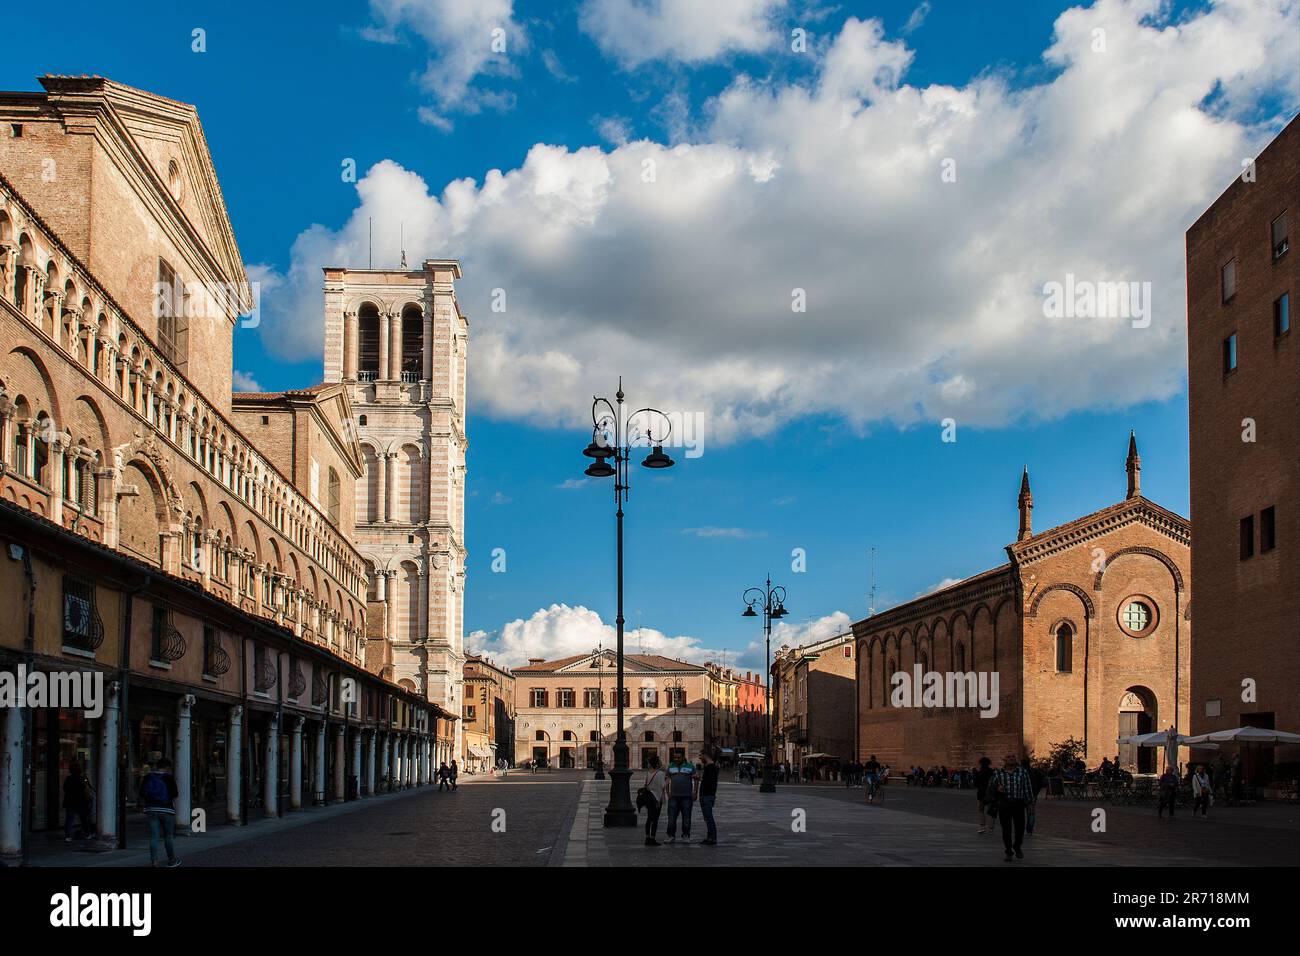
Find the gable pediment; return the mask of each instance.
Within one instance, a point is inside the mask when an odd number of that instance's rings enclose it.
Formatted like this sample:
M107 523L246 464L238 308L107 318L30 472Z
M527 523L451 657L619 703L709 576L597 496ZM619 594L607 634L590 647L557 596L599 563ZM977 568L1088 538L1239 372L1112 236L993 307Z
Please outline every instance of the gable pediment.
M1082 545L1134 524L1139 524L1168 539L1185 547L1190 547L1190 522L1181 516L1141 496L1137 496L1036 535L1023 542L1018 542L1007 547L1008 554L1021 566L1043 559L1067 549Z

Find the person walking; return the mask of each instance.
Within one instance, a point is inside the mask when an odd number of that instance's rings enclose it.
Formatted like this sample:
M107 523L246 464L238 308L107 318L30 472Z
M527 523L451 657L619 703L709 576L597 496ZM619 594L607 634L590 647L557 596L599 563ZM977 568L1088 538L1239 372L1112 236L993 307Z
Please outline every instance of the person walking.
M1174 819L1179 782L1176 772L1171 767L1167 766L1158 781L1159 789L1158 818L1162 818L1167 805L1170 819Z
M69 765L68 774L63 783L63 807L65 815L65 842L73 843L74 819L80 824L80 831L83 839L90 839L94 834L92 809L94 798L94 791L88 778L76 761Z
M657 827L667 790L667 777L662 768L658 757L653 755L648 758L649 772L646 781L638 792L637 799L637 808L644 807L647 812L645 828L645 846L661 846L656 838Z
M719 765L702 752L699 756L701 766L698 785L698 798L700 803L702 816L706 826L706 837L701 841L702 845L713 846L717 844L717 833L713 810L716 799L719 773Z
M875 754L872 754L864 766L864 787L867 804L874 804L879 785L881 766ZM881 800L883 801L883 794Z
M1030 777L1032 795L1029 803L1026 808L1026 820L1025 831L1026 835L1033 835L1036 824L1036 806L1039 793L1044 786L1045 778L1041 771L1032 766L1030 759L1026 756L1021 761L1021 766Z
M667 843L671 844L676 842L678 818L681 817L681 829L684 842L689 843L693 802L696 785L696 775L694 766L680 753L671 760L667 770L668 784L668 814Z
M1193 817L1199 809L1203 818L1208 816L1208 808L1212 799L1213 787L1209 773L1205 765L1198 765L1192 779L1192 789L1194 798Z
M440 764L438 774L439 784L438 791L451 790L450 781L450 769L445 761Z
M451 789L456 791L459 771L457 760L453 758L450 765L450 775Z
M182 863L175 853L174 843L176 816L174 801L178 794L178 787L171 769L171 761L163 756L155 762L153 769L147 770L141 780L138 796L138 804L146 815L149 824L151 865L157 867L160 862L159 844L160 840L165 848L168 868L178 866Z
M996 801L1003 839L1005 860L1023 859L1022 846L1025 826L1026 808L1032 802L1033 792L1030 776L1014 755L1009 754L1004 758L1004 767L995 772L990 782L989 791Z
M993 831L990 823L988 810L989 804L988 789L994 774L991 758L982 755L978 763L978 768L974 774L974 783L976 791L978 809L980 817L980 826L978 833L982 834Z

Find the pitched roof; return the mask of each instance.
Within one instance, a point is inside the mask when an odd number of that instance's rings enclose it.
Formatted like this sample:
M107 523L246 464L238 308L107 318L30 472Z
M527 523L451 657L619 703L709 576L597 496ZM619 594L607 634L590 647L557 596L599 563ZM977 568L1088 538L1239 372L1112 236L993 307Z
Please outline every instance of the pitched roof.
M679 660L660 655L648 654L628 654L624 653L624 668L628 668L653 671L664 670L683 670L706 671L705 666ZM512 668L514 674L540 674L560 672L577 664L591 660L594 655L589 653L571 656L555 660L538 662ZM614 660L612 651L606 651L606 656Z

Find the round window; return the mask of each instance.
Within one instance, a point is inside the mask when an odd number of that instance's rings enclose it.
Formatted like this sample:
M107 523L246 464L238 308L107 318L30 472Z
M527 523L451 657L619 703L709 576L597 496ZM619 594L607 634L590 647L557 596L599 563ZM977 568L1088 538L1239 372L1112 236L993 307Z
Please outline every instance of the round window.
M1121 602L1118 613L1118 622L1123 630L1131 636L1139 637L1148 635L1155 627L1158 621L1158 614L1155 603L1143 595L1135 595Z

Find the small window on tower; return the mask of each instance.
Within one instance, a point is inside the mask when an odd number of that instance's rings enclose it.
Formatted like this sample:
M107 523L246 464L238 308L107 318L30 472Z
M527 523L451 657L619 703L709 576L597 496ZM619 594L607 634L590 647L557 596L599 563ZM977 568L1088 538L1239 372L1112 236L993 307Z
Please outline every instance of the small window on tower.
M1221 285L1222 301L1225 303L1229 302L1235 296L1236 290L1236 262L1235 258L1225 264L1221 270Z
M13 138L21 138L23 135L23 124L16 123L11 125L11 134Z
M1264 553L1272 550L1275 546L1275 507L1271 506L1260 512L1260 552Z

